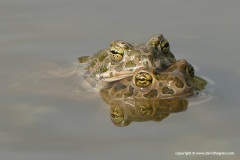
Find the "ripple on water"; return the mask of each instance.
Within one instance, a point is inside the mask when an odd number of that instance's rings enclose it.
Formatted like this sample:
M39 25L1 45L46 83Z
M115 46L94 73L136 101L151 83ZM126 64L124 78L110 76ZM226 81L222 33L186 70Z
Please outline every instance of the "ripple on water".
M97 93L98 93L95 89L90 87L85 84L85 80L82 77L82 67L75 63L69 66L65 66L59 65L55 63L43 63L45 64L40 64L30 68L29 70L20 71L17 73L12 75L10 84L10 90L16 92L16 91L29 93L38 93L46 95L57 96L66 97L64 98L69 98L80 101L82 100L93 99L98 96Z
M201 77L205 79L208 83L206 87L206 89L203 89L205 90L195 92L193 96L188 98L189 106L198 105L205 102L209 101L213 98L214 88L215 82L207 77L201 76Z

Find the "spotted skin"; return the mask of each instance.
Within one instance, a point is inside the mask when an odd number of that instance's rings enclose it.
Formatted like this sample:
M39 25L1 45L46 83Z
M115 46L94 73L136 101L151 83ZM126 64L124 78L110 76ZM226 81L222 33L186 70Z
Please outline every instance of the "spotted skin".
M113 41L108 48L100 51L91 56L83 56L78 58L79 63L83 64L85 68L82 74L86 76L84 77L89 77L106 82L111 82L119 80L133 75L134 71L141 68L159 68L160 70L165 69L177 60L175 58L168 48L165 47L164 49L160 47L161 41L163 40L169 44L166 40L162 35L155 35L148 40L146 44L133 44L118 40L119 41Z
M163 99L167 98L182 97L186 97L192 95L195 91L199 90L196 84L200 82L203 83L203 81L195 82L195 75L191 73L191 76L188 71L191 70L187 61L183 59L177 61L166 69L161 71L156 70L152 69L140 69L135 71L133 76L120 80L116 82L111 86L107 88L102 89L99 94L108 94L104 96L109 96L109 99L115 99L122 100L128 98L132 98L146 100L156 100L160 98ZM136 83L136 81L141 81L141 83Z
M92 86L92 87L100 89L100 95L106 103L111 106L110 113L111 119L114 124L121 127L129 125L131 122L136 121L140 122L152 120L153 121L160 121L167 117L172 113L184 111L187 110L188 102L185 98L194 94L195 91L202 90L206 86L207 82L203 79L195 75L193 66L185 60L176 60L174 55L170 52L170 44L160 33L152 37L144 44L134 44L123 41L113 41L108 48L100 51L91 56L83 56L78 58L79 63L83 65L83 76Z

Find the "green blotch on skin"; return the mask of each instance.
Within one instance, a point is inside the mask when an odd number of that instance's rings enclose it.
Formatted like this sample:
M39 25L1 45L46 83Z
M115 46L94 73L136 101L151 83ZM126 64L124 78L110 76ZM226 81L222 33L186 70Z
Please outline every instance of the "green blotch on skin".
M168 74L160 74L154 73L154 74L156 78L156 79L160 81L167 80L168 76Z
M107 71L108 71L107 65L104 65L102 66L97 70L95 74L103 73Z
M92 56L96 57L94 58L98 58L102 53L105 53L105 50L100 50Z
M108 69L106 65L104 65L104 66L100 68L100 72L102 73L107 71Z
M184 86L184 84L182 80L180 80L177 76L175 79L176 83L176 87L181 88L185 87Z
M194 84L198 90L203 90L207 84L207 81L197 76L194 76Z
M162 89L162 93L165 94L174 94L174 93L173 89L167 88L169 87L165 87Z
M107 57L107 53L105 52L101 52L98 57L99 61L100 62L101 62Z
M130 85L128 89L128 92L126 93L124 93L125 98L128 97L132 96L134 93L134 88Z
M118 72L122 71L123 67L123 62L121 63L117 66L115 68L116 71Z
M78 58L79 63L85 63L89 61L90 57L91 56L83 56Z
M170 63L172 63L176 62L175 56L169 51L168 54L167 58Z
M159 92L155 89L152 90L146 94L143 95L144 97L149 98L153 98L157 97L158 93Z
M98 59L94 59L86 68L86 70L89 70L90 68L94 68L95 64L96 66L97 60Z
M105 64L109 64L110 62L110 60L109 59L105 59L104 62Z
M141 57L141 52L138 50L133 50L129 51L128 55L133 57L137 58Z
M133 69L136 65L135 65L134 61L130 61L126 63L125 67L129 69L129 70Z
M117 93L117 91L125 89L126 87L124 84L120 83L118 83L118 84L114 86L115 93L116 91Z

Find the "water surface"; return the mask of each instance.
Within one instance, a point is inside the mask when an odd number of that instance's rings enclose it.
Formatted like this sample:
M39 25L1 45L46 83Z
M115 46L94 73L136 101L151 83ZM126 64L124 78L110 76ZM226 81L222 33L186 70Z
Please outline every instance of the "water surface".
M32 0L0 0L0 77L0 154L2 159L11 160L46 160L109 159L196 159L202 158L219 159L219 156L177 156L175 152L234 152L235 156L221 156L220 159L240 159L239 147L240 131L239 124L239 89L240 71L239 67L240 51L239 45L240 39L239 1L201 1L195 2L186 0L182 1L173 0L156 1L152 0L135 2L122 0L113 2L108 0L97 1L55 0L42 1ZM208 78L209 83L205 91L212 96L208 99L193 100L188 107L187 111L173 114L161 122L153 122L133 123L129 126L122 128L114 126L110 120L109 113L109 108L97 94L92 90L81 88L82 80L75 72L74 64L78 56L92 54L99 50L107 47L111 41L119 39L135 43L145 42L151 35L162 33L170 42L172 52L178 58L185 58L198 69L195 74Z

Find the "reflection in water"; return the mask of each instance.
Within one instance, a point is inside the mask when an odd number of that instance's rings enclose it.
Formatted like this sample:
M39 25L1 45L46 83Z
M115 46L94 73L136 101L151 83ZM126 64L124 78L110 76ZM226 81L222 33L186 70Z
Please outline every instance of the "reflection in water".
M204 89L208 82L199 77L194 75L194 67L185 60L177 60L164 70L160 70L156 69L146 68L134 71L132 76L127 77L123 79L111 83L110 82L108 86L104 86L100 91L100 95L106 103L111 106L111 119L114 124L118 126L125 126L129 125L133 121L160 121L165 118L171 113L179 112L187 110L188 102L184 97L192 96L197 92Z
M110 116L112 121L116 126L120 126L121 127L129 125L133 121L137 122L150 121L160 121L165 118L169 116L171 112L172 113L181 112L186 110L188 105L188 101L186 99L180 98L163 99L151 100L139 99L131 98L127 98L121 101L110 98L104 94L104 90L100 90L100 95L105 102L111 106L110 111Z

